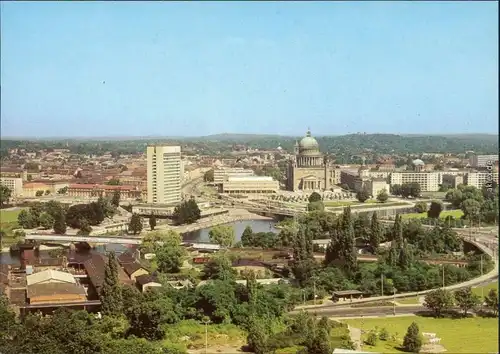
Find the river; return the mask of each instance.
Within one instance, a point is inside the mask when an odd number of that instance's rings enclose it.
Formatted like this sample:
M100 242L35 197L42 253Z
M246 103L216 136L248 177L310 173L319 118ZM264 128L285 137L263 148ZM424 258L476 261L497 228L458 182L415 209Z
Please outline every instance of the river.
M270 220L249 220L245 221L239 221L226 224L234 227L236 240L239 241L244 230L248 226L252 227L253 232L280 232L274 227L277 222ZM211 228L205 228L195 231L182 234L184 242L209 242L209 233ZM123 252L132 248L124 245L115 244L99 245L90 252L104 253L111 251L119 253ZM0 253L0 264L5 264L20 265L20 259L18 255L7 253ZM38 256L44 258L49 257L49 251L40 251Z

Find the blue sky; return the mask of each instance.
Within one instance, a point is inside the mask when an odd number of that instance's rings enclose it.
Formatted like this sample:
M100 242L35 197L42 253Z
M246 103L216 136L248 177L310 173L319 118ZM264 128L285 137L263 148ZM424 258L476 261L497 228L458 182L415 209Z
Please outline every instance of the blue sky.
M270 133L302 135L310 125L313 135L342 134L357 132L412 133L498 133L498 3L490 2L175 2L63 2L1 2L1 131L3 136L191 136L221 133Z

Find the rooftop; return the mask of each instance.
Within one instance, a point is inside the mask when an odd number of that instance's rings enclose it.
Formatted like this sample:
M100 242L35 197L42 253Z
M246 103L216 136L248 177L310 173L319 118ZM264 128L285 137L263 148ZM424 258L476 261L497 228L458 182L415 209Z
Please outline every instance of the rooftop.
M27 287L27 298L29 299L34 297L45 296L54 296L58 295L67 294L81 295L86 296L85 288L81 286L75 284L59 283L48 283L46 284L38 284L32 285Z
M232 177L228 177L228 181L250 181L248 182L255 181L273 181L273 178L268 176L230 176Z
M26 277L27 285L30 286L32 285L50 281L52 280L63 283L73 284L77 283L73 275L69 273L59 271L50 269L46 270L29 275Z

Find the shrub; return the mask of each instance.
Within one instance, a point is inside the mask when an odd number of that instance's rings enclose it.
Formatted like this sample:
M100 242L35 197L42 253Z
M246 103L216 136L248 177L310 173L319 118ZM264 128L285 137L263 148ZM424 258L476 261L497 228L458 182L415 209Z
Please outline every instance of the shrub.
M387 341L389 339L390 335L387 329L386 328L382 328L382 329L379 334L379 339L383 341Z
M373 331L371 331L368 335L368 336L365 342L369 345L371 346L375 346L377 343L378 339L377 334Z

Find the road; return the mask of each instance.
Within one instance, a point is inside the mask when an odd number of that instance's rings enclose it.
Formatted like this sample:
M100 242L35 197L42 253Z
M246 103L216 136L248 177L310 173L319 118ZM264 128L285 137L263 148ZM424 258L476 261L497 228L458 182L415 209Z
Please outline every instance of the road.
M305 311L318 316L337 317L351 317L374 316L390 316L395 314L398 315L414 314L426 310L425 306L419 305L415 305L413 306L405 306L397 307L389 306L349 308L338 308L334 307L311 309ZM300 312L300 310L291 312L292 315Z

